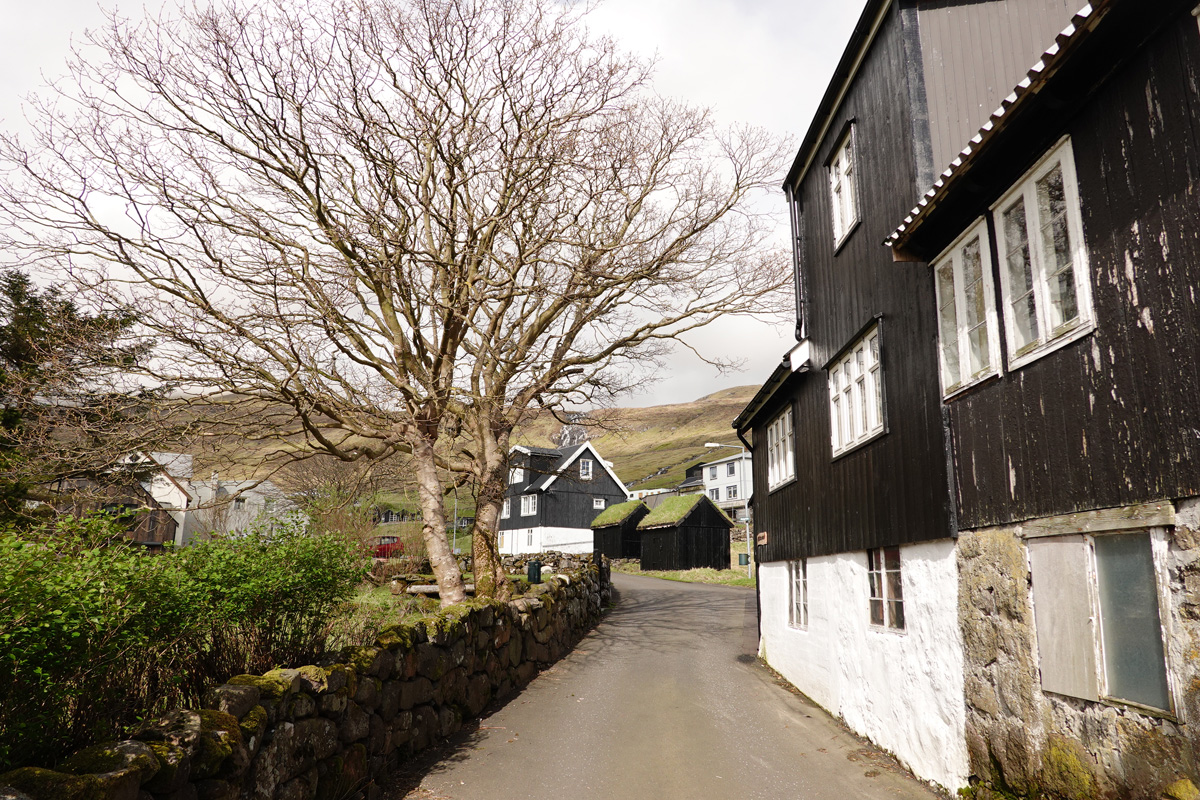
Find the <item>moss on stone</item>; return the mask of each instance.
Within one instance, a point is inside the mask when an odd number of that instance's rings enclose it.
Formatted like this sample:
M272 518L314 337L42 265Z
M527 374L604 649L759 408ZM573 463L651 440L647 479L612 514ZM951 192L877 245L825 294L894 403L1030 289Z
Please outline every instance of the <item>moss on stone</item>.
M417 632L413 626L408 624L400 624L386 628L379 633L376 639L376 645L387 650L399 650L408 651L414 649L418 643L419 638Z
M238 744L244 744L239 721L228 713L211 710L202 710L198 712L201 718L201 734L200 741L193 763L193 779L210 778L217 775L226 761L232 757L234 748Z
M1167 786L1163 791L1163 796L1164 800L1200 800L1200 791L1190 779L1183 778Z
M1042 784L1044 788L1054 796L1068 800L1092 800L1096 794L1096 785L1095 778L1087 763L1087 754L1079 743L1059 737L1052 736L1043 754Z
M274 701L279 701L291 688L292 682L277 675L272 676L269 672L266 676L248 675L239 675L229 679L226 683L232 685L252 686L259 689L261 697Z
M263 730L268 720L268 715L266 709L260 705L255 705L239 722L239 726L244 740L248 741L253 737L259 735Z
M34 800L105 800L105 792L99 780L93 775L75 775L34 767L23 767L0 776L0 786L10 786L26 794Z

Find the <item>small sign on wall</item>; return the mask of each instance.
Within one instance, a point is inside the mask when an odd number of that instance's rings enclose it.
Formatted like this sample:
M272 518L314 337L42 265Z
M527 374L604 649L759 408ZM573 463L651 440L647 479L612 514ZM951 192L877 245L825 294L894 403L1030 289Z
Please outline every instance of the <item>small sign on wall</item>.
M766 545L768 542L768 531L758 531L756 537L756 545Z

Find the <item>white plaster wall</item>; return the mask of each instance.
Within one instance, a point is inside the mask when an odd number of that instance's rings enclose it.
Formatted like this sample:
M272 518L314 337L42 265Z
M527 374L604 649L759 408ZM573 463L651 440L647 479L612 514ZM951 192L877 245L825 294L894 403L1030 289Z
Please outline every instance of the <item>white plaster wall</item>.
M964 662L957 608L958 580L953 539L901 547L906 628L902 633L869 625L867 557L863 551L808 559L809 621L807 631L788 627L789 596L786 561L763 564L759 570L763 612L761 648L768 663L808 696L844 720L849 727L894 754L918 776L952 790L966 784L968 761L965 739Z
M540 529L541 536L539 541L535 531L535 543L537 547L537 552L552 550L567 553L591 553L593 549L593 532L589 529L554 527L545 526Z

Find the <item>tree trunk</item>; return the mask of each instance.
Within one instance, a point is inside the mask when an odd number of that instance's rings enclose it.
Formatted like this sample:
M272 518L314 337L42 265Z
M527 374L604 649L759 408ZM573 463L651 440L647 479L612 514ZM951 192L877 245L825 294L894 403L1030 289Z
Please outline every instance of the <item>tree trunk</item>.
M442 481L437 469L432 443L422 441L413 445L413 460L416 470L419 500L423 519L423 537L438 588L442 607L464 601L467 596L461 572L447 538Z
M502 502L502 489L499 496L494 496L494 488L491 492L481 487L477 500L476 517L472 538L473 563L477 597L487 597L506 601L511 595L511 585L503 569L497 547L497 536L500 506Z

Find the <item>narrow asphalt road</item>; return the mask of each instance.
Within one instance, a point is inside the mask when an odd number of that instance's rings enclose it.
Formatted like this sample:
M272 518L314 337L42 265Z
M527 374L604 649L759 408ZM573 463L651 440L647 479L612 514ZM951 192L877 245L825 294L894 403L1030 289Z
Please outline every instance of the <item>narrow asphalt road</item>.
M896 800L932 800L938 796L897 768L892 760L845 731L823 711L787 688L755 659L754 595L750 590L689 584L613 574L619 602L570 655L543 673L505 706L408 768L385 793L386 800L592 800L631 800L788 798L792 800Z

